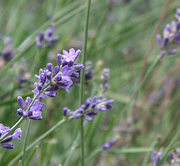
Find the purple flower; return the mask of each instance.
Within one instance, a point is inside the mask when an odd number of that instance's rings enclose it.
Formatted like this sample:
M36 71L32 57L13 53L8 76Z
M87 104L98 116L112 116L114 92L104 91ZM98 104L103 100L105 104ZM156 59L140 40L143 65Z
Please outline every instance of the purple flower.
M93 73L92 67L92 63L91 61L87 61L85 64L85 69L84 68L85 72L84 74L85 80L85 84L88 84L89 82L93 77L94 71ZM80 82L80 76L79 78L80 74L81 71L84 67L82 64L74 64L73 67L75 70L79 75L78 77L73 76L75 77L73 79L72 77L73 82L73 86L74 85L78 86Z
M6 127L2 124L0 124L0 137L1 137L6 133L11 131L10 128L11 127Z
M30 119L37 120L41 120L42 118L42 111L45 104L40 102L39 100L36 100L32 107L30 109L27 114Z
M37 47L41 48L43 47L48 48L54 46L55 42L59 40L59 37L58 36L52 37L52 36L54 32L54 26L50 26L48 30L46 31L48 32L43 32L42 30L36 38L36 41Z
M105 99L98 99L95 95L95 98L94 96L92 100L92 98L88 98L84 104L80 106L77 110L74 111L73 116L74 117L72 118L77 119L81 117L84 117L88 122L92 121L95 117L97 114L98 116L98 110L101 111L106 111L107 109L111 109L112 107L112 102L113 104L114 100L108 100L104 98ZM70 112L71 110L66 108L66 106L63 110L63 114L65 117L69 117L73 115L66 114L68 113L66 112Z
M12 141L14 139L18 139L20 142L20 137L22 133L21 129L19 128L17 129L16 129L14 133L11 135L6 136L3 140L0 141L0 145L7 149L13 149L14 147L14 145L12 144L6 144ZM2 124L0 124L0 138L5 134L11 132L10 127L6 127Z
M1 146L7 149L13 149L14 147L14 145L12 144L1 144Z
M20 142L20 139L22 132L21 128L18 128L18 130L17 128L12 136L13 139L18 139Z
M175 16L178 20L180 23L180 9L179 7L176 11L176 15Z
M19 129L16 129L14 133L12 134L14 135L10 135L4 138L1 142L1 143L5 143L10 142L14 139L19 139L17 140L22 141L20 139L22 132L21 128L17 128Z
M81 70L83 69L83 65L81 64L74 64L75 61L80 53L80 50L76 51L72 48L70 52L73 52L74 50L74 54L72 53L68 54L68 58L74 61L72 65L68 65L68 62L64 63L62 62L65 61L64 57L60 54L57 55L57 66L54 67L54 70L51 63L48 63L45 69L40 69L39 71L39 75L36 75L36 78L40 81L37 83L35 83L36 88L35 89L33 92L35 95L39 95L38 99L39 98L44 98L47 96L51 97L55 97L57 95L57 91L60 89L65 89L68 93L70 87L73 83L72 78L77 77L75 78L79 77L79 76L78 72L77 74L75 68L78 66ZM72 58L69 57L73 56L72 57ZM39 92L40 94L40 95L38 94ZM76 54L75 56L73 55Z
M177 22L173 20L171 24L167 24L164 30L163 34L163 38L160 37L162 36L158 34L156 37L157 41L160 46L161 50L162 50L160 54L161 57L165 55L169 55L176 54L177 50L174 48L170 48L175 45L175 46L180 45L180 30L179 32L180 28L180 10L178 7L177 12L175 16L178 20Z
M101 75L101 83L100 87L102 91L103 92L107 91L109 89L109 85L108 81L109 83L110 73L110 69L106 68L104 68Z
M153 151L151 157L151 161L153 165L153 166L157 166L157 165L160 161L162 157L163 153L162 154L162 149L160 149L159 152ZM161 165L161 166L165 166L166 162L166 161L162 164Z
M31 107L29 111L27 113L27 110L32 101L33 100L29 97L28 96L24 102L21 96L18 96L17 100L20 107L21 108L17 110L17 112L19 116L23 116L25 118L29 117L30 119L37 120L41 120L42 118L42 111L45 104L40 102L38 99L37 99ZM38 91L37 89L33 92L37 92Z
M10 61L14 56L15 55L14 52L12 43L13 41L11 37L5 37L4 40L5 47L1 53L1 55L0 55L4 60L6 63Z
M78 57L81 52L80 50L74 51L76 50L72 48L68 50L70 51L69 52L65 50L63 50L63 55L62 56L64 59L63 64L68 64L68 66L73 66L74 64L74 63Z
M112 147L116 142L115 140L110 140L110 141L104 144L101 148L102 150L106 150Z

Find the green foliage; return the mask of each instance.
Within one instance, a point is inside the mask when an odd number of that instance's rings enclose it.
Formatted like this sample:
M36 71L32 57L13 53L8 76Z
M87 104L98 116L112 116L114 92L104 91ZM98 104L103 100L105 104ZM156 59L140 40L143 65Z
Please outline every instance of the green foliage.
M93 61L94 78L85 87L84 98L96 95L99 91L100 76L103 68L110 68L110 88L104 96L114 99L113 109L99 115L90 123L85 122L84 127L85 151L85 162L87 166L104 165L117 165L121 162L121 166L145 165L150 163L150 153L154 150L164 146L165 152L164 160L171 149L180 146L177 142L179 137L179 101L180 93L177 81L180 77L179 68L180 64L179 52L175 55L165 57L155 66L143 85L139 89L139 94L135 103L134 96L129 104L132 95L140 85L138 81L141 73L146 53L150 45L158 24L163 12L166 1L162 0L125 0L117 1L117 4L111 6L107 1L93 0L91 6L91 10L89 24L89 31L87 43L87 60ZM72 47L78 49L83 47L84 22L85 18L85 0L76 1L72 0L54 0L50 1L22 0L17 1L9 0L1 0L0 5L0 37L11 36L13 39L13 44L15 52L14 58L6 64L0 65L0 122L8 126L12 126L19 118L16 111L18 107L16 100L20 94L23 98L32 95L33 84L36 80L33 75L38 73L39 68L44 68L47 62L51 62L55 65L55 60L57 54ZM67 166L71 165L78 166L80 157L80 147L79 120L71 120L59 126L44 138L31 147L31 150L27 151L26 165L54 166L63 164ZM62 109L66 106L75 111L79 106L79 86L72 86L68 94L62 88L56 98L49 98L42 101L47 105L43 111L43 119L40 121L33 121L31 127L27 142L28 146L62 119ZM45 31L51 24L55 24L55 34L59 36L60 40L56 43L54 47L46 50L39 50L36 46L35 39L41 30ZM15 150L8 150L1 148L0 157L0 165L8 165L12 160L21 155L23 145L24 135L27 125L27 120L20 124L23 132L22 138L22 142L15 141ZM173 20L175 12L180 3L176 0L169 5L167 14L161 26L161 34L165 25ZM17 80L20 73L23 58L26 59L28 66L27 74L29 79L20 86ZM155 60L160 51L156 43L148 59L145 71L146 73ZM100 148L106 142L114 138L117 135L119 135L117 142L112 148L112 150L101 151ZM14 165L21 165L21 158L17 158ZM3 40L0 43L0 52L4 49ZM165 85L167 79L171 79L172 83ZM167 93L162 95L164 89Z

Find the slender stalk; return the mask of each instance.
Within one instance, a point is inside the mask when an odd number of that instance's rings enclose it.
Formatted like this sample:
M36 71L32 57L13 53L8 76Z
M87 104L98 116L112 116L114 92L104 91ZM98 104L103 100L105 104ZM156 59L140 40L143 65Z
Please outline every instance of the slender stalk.
M66 119L63 119L60 121L52 127L42 135L29 145L26 149L26 151L27 151L33 147L39 142L47 136L52 132L58 127L60 126L65 122L71 119L64 120ZM9 164L9 166L15 165L14 164L22 155L22 153L21 153L15 157Z
M28 122L27 129L26 130L24 142L23 147L22 161L22 166L24 166L25 162L26 151L26 147L28 135L30 130L31 123L31 119L29 119Z
M82 58L82 62L85 67L86 55L87 46L88 30L89 20L90 10L91 0L87 0L87 5L86 16L85 23L84 38L83 51ZM80 123L81 139L81 166L84 166L84 131L83 122L83 118L81 118ZM82 70L81 74L81 78L80 83L81 83L80 88L80 104L81 106L84 102L84 72L86 71Z

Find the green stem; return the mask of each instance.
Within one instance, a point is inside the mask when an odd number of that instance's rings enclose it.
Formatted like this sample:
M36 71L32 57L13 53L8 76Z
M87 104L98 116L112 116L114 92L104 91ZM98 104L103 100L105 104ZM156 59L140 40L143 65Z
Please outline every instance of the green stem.
M64 119L63 119L60 121L47 131L33 142L26 148L26 152L27 151L33 147L39 142L47 136L52 132L58 127L60 126L65 122L71 119L66 120ZM14 164L22 155L22 153L21 153L15 157L9 164L9 166L15 165Z
M23 148L22 161L22 166L24 166L25 162L26 151L26 147L28 135L30 130L31 121L30 118L28 121L28 125L26 130L24 142Z
M88 29L89 21L90 10L91 0L87 0L87 5L86 16L85 23L84 38L83 51L82 58L82 62L85 68L86 55L87 57L86 53L87 47ZM83 122L83 118L81 118L80 123L81 139L81 166L84 166L84 131ZM81 73L81 81L80 79L81 84L80 89L80 104L81 106L84 102L84 71L85 73L84 68Z
M129 106L137 92L139 91L146 81L147 79L150 75L153 70L162 57L158 55L156 59L155 59L153 63L150 67L143 79L142 81L133 93L130 98L130 99L123 109L121 110L122 114L125 112L127 107Z

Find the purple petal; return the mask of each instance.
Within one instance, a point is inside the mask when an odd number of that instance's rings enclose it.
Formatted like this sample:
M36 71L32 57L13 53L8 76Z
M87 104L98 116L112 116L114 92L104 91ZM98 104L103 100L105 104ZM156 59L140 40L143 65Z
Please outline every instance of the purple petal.
M20 96L18 96L17 99L18 103L21 109L22 108L24 107L24 101L22 97Z
M12 137L14 139L19 139L17 140L22 141L20 139L22 132L21 128L17 128L13 134Z
M0 145L7 149L13 149L14 147L14 145L12 144L2 144Z

